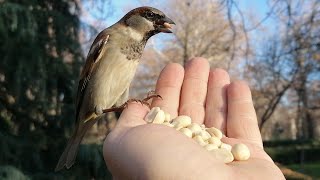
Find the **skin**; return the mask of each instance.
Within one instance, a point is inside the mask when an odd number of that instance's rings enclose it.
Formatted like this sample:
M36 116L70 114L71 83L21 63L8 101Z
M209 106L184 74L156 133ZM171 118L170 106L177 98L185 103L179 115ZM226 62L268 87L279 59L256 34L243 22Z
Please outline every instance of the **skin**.
M185 69L178 64L173 63L166 66L161 73L156 86L156 92L162 96L163 100L156 99L152 102L152 106L158 106L173 117L180 115L189 115L195 123L203 123L208 127L215 126L229 137L221 140L227 144L244 143L249 147L251 154L250 160L244 161L237 161L227 164L218 161L194 141L172 128L163 125L147 124L143 119L149 108L138 103L131 103L123 112L115 128L107 137L104 143L104 157L107 165L115 179L238 179L285 179L282 173L263 149L262 141L249 87L245 82L241 81L230 82L230 78L227 72L221 69L210 69L208 62L202 58L195 58L186 65Z

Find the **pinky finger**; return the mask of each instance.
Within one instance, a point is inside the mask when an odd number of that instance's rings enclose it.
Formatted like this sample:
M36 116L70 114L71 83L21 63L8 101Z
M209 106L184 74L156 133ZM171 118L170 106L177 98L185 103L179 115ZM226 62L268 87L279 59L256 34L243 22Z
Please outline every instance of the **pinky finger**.
M234 82L229 85L227 89L228 104L227 127L227 136L229 137L252 142L261 147L262 147L262 140L258 125L255 109L254 108L250 90L248 86L245 82L240 81Z

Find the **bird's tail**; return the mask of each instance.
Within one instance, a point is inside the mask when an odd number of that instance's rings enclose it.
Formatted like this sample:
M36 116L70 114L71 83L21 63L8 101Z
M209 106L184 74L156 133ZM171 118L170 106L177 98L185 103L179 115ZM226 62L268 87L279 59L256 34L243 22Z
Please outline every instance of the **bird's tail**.
M68 169L74 164L80 144L82 140L88 129L90 129L96 121L92 119L82 124L82 127L78 127L77 129L69 140L66 147L59 160L55 169L55 171L58 171L64 168L65 167Z

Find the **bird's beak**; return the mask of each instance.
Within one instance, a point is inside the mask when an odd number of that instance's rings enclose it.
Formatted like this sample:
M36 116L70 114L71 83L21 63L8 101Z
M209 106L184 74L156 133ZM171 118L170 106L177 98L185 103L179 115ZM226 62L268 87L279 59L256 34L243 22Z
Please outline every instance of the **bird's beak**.
M166 17L162 18L159 22L158 20L157 25L159 25L159 28L160 32L167 33L172 33L172 31L170 29L173 27L171 26L176 24L170 19L171 18Z

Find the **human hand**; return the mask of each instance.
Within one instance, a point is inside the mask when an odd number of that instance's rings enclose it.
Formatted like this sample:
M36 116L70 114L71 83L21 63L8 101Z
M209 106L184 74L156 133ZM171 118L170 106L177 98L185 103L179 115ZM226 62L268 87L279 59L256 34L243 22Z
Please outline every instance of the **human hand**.
M191 117L192 121L206 126L219 128L228 138L223 138L222 141L228 144L244 143L249 147L251 154L250 159L246 161L236 161L226 164L213 158L210 153L191 139L172 128L163 125L147 124L143 119L148 112L148 108L137 103L132 103L123 111L115 128L106 138L103 150L106 163L115 179L238 179L284 179L283 174L264 151L249 87L244 82L238 81L230 83L229 75L224 70L218 69L211 70L207 61L201 58L196 58L187 64L185 70L178 64L168 64L161 73L157 83L156 92L162 96L164 100L154 99L151 106L158 106L166 112L170 113L173 118L179 115L187 115Z

